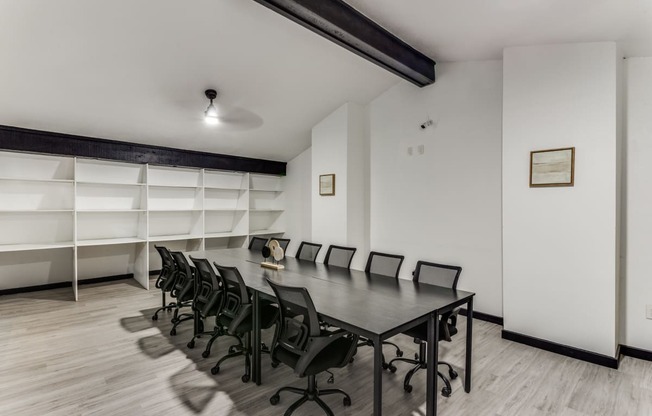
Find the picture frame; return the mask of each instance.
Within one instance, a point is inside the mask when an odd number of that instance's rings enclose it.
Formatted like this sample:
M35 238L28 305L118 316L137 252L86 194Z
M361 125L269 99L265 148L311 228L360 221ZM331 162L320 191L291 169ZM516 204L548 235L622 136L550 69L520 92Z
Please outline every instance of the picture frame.
M319 176L319 194L322 196L335 196L335 174L325 174Z
M575 147L570 147L566 148L561 148L532 151L530 153L530 172L529 185L531 188L540 187L570 187L574 186L574 177Z

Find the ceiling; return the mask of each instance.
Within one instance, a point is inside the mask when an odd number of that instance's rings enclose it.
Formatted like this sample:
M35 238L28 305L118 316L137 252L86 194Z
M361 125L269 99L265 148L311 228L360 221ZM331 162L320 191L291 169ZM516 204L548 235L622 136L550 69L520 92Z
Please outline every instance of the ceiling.
M0 0L0 124L142 143L286 161L310 146L310 129L344 102L367 103L401 79L250 0L116 0L112 1L62 0ZM652 0L467 0L463 2L435 0L347 0L348 3L437 61L501 59L504 46L614 40L621 44L626 56L652 56ZM217 106L228 121L218 126L207 126L201 116L208 103L202 92L210 87L218 89Z

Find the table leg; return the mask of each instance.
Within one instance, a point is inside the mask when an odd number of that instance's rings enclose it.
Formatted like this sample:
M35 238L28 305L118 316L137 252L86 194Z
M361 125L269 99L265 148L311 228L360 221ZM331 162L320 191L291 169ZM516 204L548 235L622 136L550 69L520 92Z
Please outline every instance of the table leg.
M373 369L374 373L373 402L374 416L382 416L382 377L383 367L382 369L383 357L382 342L379 337L373 340L374 344L374 367Z
M434 313L429 316L428 322L427 359L427 390L426 394L427 402L427 416L436 416L437 412L437 404L438 378L437 374L438 364L439 313Z
M472 340L473 312L473 297L471 297L468 302L467 311L467 322L466 345L466 352L465 375L465 392L468 393L471 391L472 358Z
M253 381L258 385L262 383L261 376L261 333L260 310L260 299L258 291L254 291L252 301L253 305L252 312L252 339L253 346L252 351L252 365Z

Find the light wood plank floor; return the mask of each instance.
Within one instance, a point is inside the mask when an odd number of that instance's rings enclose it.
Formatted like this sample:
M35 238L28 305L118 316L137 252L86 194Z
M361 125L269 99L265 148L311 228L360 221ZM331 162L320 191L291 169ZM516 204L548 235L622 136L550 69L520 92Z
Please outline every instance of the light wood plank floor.
M290 394L282 395L280 405L270 406L268 399L275 389L287 384L303 387L306 381L298 379L286 368L271 369L268 357L264 356L264 385L259 387L252 383L242 384L243 360L228 361L217 376L209 374L215 359L225 354L229 342L219 342L209 359L201 358L203 340L193 351L185 347L192 331L190 322L182 326L177 336L169 336L170 323L163 314L157 323L149 318L160 302L159 291L145 291L132 281L80 286L80 302L73 302L71 288L0 297L0 415L210 415L229 416L252 415L264 416L279 415L298 397ZM461 378L453 382L453 395L448 399L439 395L440 415L533 415L652 415L652 363L624 357L619 370L613 370L564 357L500 339L500 326L477 321L474 328L474 373L472 394L464 394ZM372 409L371 348L360 349L353 365L335 371L335 386L345 389L352 396L353 406L344 408L339 397L330 396L325 399L337 415L369 415ZM386 415L423 415L425 408L425 372L421 371L413 380L414 393L403 393L402 380L408 365L400 365L397 374L384 373L384 411ZM442 343L442 357L460 369L464 361L464 317L458 335L453 343ZM418 350L409 338L395 337L409 356ZM322 415L320 409L309 402L295 415ZM325 388L329 386L322 375L318 383Z

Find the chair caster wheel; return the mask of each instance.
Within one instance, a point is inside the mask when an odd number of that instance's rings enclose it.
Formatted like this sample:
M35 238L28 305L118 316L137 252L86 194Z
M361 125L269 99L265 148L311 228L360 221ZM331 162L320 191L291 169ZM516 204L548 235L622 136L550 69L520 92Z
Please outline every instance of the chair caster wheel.
M458 377L458 373L455 371L451 369L449 372L449 376L451 380L453 380L457 378Z
M172 329L170 332L171 337L172 336L175 336L176 334L176 329Z
M279 365L279 363L277 362L272 362L271 365L272 368L277 368Z
M241 378L242 382L245 383L249 382L250 378L250 376L245 374Z
M387 370L389 368L389 364L388 363L384 363L383 361L382 366L383 370Z
M150 318L154 321L157 321L158 319L158 315L154 315Z
M210 352L208 351L203 351L205 352L201 352L203 353L201 354L203 358L208 358L210 356Z
M171 321L172 324L174 324L180 321L178 320L180 319L175 318L174 317Z
M343 405L347 407L350 406L351 406L351 399L348 397L344 397L343 400Z
M411 393L413 389L413 386L411 385L404 385L404 391L408 393Z
M276 394L270 397L270 404L272 405L276 405L278 404L280 400L280 396Z
M403 353L404 354L402 350L397 350L396 355L398 357L403 357Z
M447 388L448 387L443 387L441 391L442 395L442 396L446 397L450 397L451 393L452 393L451 389Z
M211 368L211 374L214 375L218 374L220 370L220 367L218 366L214 366L216 367Z
M195 342L193 341L195 340L191 341L187 344L187 346L189 349L193 349L195 346Z
M391 373L395 373L397 371L397 367L393 365L389 365L388 368L389 369Z
M354 361L355 360L353 356L349 361L350 364L354 362Z

